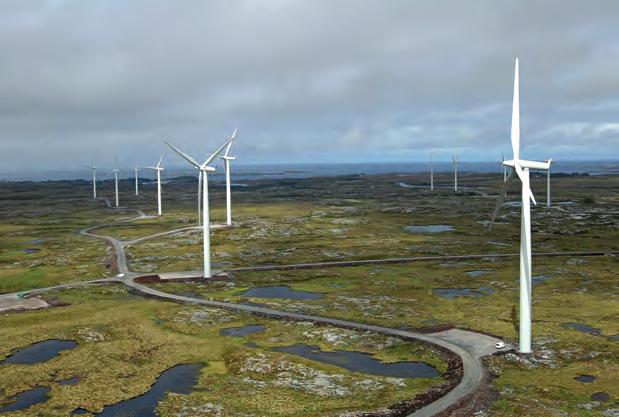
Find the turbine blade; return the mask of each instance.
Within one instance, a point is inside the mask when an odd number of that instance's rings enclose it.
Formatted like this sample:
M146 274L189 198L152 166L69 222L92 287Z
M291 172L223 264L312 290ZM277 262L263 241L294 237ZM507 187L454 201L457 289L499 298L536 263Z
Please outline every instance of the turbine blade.
M519 161L520 135L520 126L519 91L519 62L517 57L515 62L514 83L513 100L512 113L511 136L511 141L514 161Z
M235 139L236 135L236 128L232 136L215 151L201 166L203 168L207 166L214 159L220 154L224 147L225 147Z
M157 167L160 167L162 161L165 155L165 152L164 152L161 157L157 165Z
M175 146L165 140L162 141L168 146L175 152L184 159L188 161L188 162L196 167L200 168L200 164L193 158Z
M488 229L491 230L492 226L495 221L498 214L505 200L509 184L513 178L514 170L512 169L506 180L503 184L493 212L491 218L490 222L488 225Z

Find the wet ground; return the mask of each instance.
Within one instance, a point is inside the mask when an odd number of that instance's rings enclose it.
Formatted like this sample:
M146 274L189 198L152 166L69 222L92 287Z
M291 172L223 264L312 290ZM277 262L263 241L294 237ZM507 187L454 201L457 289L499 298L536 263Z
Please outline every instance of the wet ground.
M79 345L76 342L68 340L57 340L53 339L35 343L27 347L18 349L3 361L0 364L32 364L49 361L63 351L73 349Z
M251 289L241 295L248 297L263 298L276 298L300 300L312 300L321 298L322 294L306 291L293 290L289 287L280 285L278 286L256 287Z

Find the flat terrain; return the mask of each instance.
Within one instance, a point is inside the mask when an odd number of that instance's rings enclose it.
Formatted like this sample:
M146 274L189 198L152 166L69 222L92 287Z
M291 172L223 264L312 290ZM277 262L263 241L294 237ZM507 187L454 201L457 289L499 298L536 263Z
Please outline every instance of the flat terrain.
M519 207L505 206L491 232L486 228L502 178L498 175L461 175L462 191L406 187L425 184L427 178L413 175L350 176L312 179L245 181L249 186L234 188L234 227L212 232L214 263L218 269L244 268L225 281L149 284L159 290L213 300L260 304L277 310L319 315L393 328L436 330L452 327L480 331L517 343L518 293L518 257L485 259L266 271L247 270L255 266L425 256L518 253ZM429 346L378 335L300 323L280 321L198 306L186 306L140 298L120 286L93 286L44 294L42 298L57 307L27 312L12 312L0 316L0 358L17 348L48 339L76 340L80 345L47 362L33 365L0 365L0 408L18 393L39 386L51 387L48 401L9 415L67 416L77 407L99 413L105 406L143 394L163 371L181 363L204 363L196 388L191 393L165 395L158 407L160 416L333 416L382 409L445 383L443 375L430 378L395 378L359 372L272 350L277 347L305 344L326 351L348 350L369 353L382 362L417 361L433 366L441 375L448 371L444 356ZM563 256L534 258L533 330L534 354L525 356L511 353L486 359L490 385L475 408L490 416L612 416L612 409L619 409L619 285L617 256L591 257ZM87 182L0 183L0 294L112 276L115 272L111 249L102 241L77 234L81 228L135 217L135 210L107 210L101 201L91 201ZM619 251L619 177L553 176L553 206L545 208L545 178L533 178L533 190L541 205L532 209L533 252ZM188 230L127 245L129 269L143 273L198 270L201 265L200 233ZM97 233L125 241L196 225L195 179L181 178L164 185L164 216L97 229ZM132 195L131 181L122 184L121 204L151 214L156 210L154 189L145 187L137 198ZM211 197L213 223L221 223L225 217L223 189L215 184ZM221 328L263 324L264 330L241 337L221 336ZM100 186L99 194L112 197L112 183ZM59 386L59 381L78 376L79 383ZM446 175L436 183L449 187L450 176ZM582 375L595 377L588 383L575 379ZM515 201L519 196L515 187L507 200ZM429 225L450 226L428 229L414 228Z

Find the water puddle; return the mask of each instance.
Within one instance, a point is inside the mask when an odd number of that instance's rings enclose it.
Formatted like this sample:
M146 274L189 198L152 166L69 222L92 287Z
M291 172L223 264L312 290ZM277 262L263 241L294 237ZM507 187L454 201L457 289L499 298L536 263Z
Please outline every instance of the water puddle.
M497 246L506 247L510 247L513 245L511 244L501 242L489 241L487 243Z
M269 286L267 287L259 287L253 288L242 294L243 296L259 298L280 298L285 299L308 300L312 300L321 298L322 294L306 291L293 290L287 286Z
M319 362L332 365L346 369L350 371L391 377L404 378L432 378L440 375L438 371L433 367L423 362L403 362L385 363L375 358L371 355L367 353L352 351L338 350L331 352L322 351L319 346L315 346L302 344L293 345L273 348L273 351L288 353Z
M79 382L80 378L76 376L65 380L62 380L57 383L60 385L75 385Z
M42 244L46 241L43 239L36 239L26 242L28 244Z
M45 362L53 358L63 351L73 349L79 345L75 341L67 340L60 340L52 339L35 343L25 348L17 349L3 361L0 364L31 364Z
M89 411L85 409L81 408L77 408L71 413L72 417L74 415L78 415L89 414Z
M580 375L576 377L573 378L576 380L582 383L590 383L594 382L597 378L595 376L589 375Z
M405 231L416 233L439 233L446 232L454 230L453 226L447 225L438 224L436 225L424 225L418 226L412 225L404 227Z
M168 369L162 373L151 387L149 391L142 395L112 405L106 406L102 412L97 414L98 417L157 417L156 410L157 405L164 397L167 393L188 394L192 392L194 387L197 383L203 364L197 363L187 364L178 365Z
M591 395L591 400L594 401L602 402L606 402L610 400L610 396L608 393L604 392L597 392Z
M578 323L569 322L571 323L565 323L561 326L567 329L575 330L584 333L591 334L597 336L601 336L601 330L584 324Z
M473 271L468 271L464 272L469 276L472 277L476 277L494 272L495 271L483 270L471 270Z
M21 250L24 252L30 254L40 252L40 249L38 248L26 248Z
M503 203L503 206L509 207L520 208L522 204L520 201L510 201L512 202L507 202Z
M50 387L37 387L30 390L22 392L13 397L10 403L0 408L0 413L4 413L26 409L36 404L45 402L49 399L48 394L50 391Z
M220 330L220 335L224 336L239 337L243 337L255 333L262 332L267 328L263 325L259 324L254 324L252 325L248 325L240 327L236 327L226 328Z
M547 275L538 275L532 277L532 282L533 286L534 286L545 283L546 282L552 278L551 276Z
M490 295L496 291L492 288L484 287L478 288L436 288L432 290L433 294L446 299L453 299L459 297L468 297L477 298Z

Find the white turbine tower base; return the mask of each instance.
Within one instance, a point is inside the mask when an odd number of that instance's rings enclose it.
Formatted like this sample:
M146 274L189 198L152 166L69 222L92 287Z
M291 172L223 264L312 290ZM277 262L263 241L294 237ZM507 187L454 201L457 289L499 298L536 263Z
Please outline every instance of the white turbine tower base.
M452 159L454 166L454 191L457 192L458 190L458 165L459 161L457 160L457 156L453 156Z
M211 278L210 234L209 202L208 199L208 172L214 172L215 168L208 165L220 154L225 147L235 139L236 135L236 128L231 137L206 159L204 163L200 164L193 158L175 146L164 140L164 143L170 147L175 152L192 165L200 170L202 174L202 205L203 209L202 213L203 241L203 278Z
M434 190L434 173L432 157L430 157L430 190Z
M524 160L520 159L520 121L519 98L519 72L518 59L516 59L515 68L513 102L511 134L511 142L514 159L502 162L505 167L511 167L520 179L522 185L521 194L521 231L520 254L520 303L519 350L523 353L531 353L531 326L532 284L531 227L530 203L537 204L530 188L530 179L529 170L548 170L551 163ZM507 189L507 181L505 183L491 222L493 222L502 203L502 199Z
M161 157L156 166L146 167L147 169L151 169L156 171L157 181L157 198L158 216L162 216L162 210L161 187L161 171L165 170L160 166L165 155L164 152ZM136 193L137 191L137 181L136 183Z

